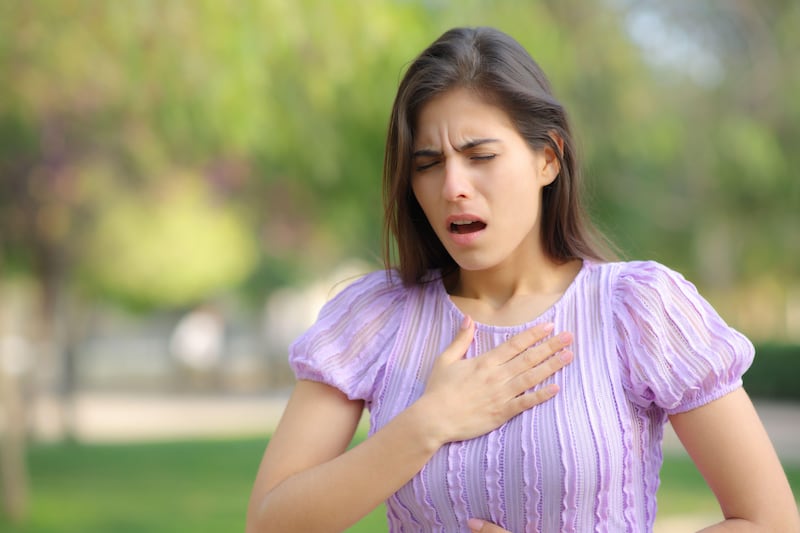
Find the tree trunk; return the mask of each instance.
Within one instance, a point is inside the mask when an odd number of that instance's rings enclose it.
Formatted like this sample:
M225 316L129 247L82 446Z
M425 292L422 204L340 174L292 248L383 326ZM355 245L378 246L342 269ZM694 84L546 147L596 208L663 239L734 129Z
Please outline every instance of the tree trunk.
M3 416L5 420L3 431L1 458L3 507L5 514L12 523L22 523L27 516L28 504L28 479L26 462L25 443L26 426L25 419L25 411L22 396L20 373L13 368L14 363L10 360L15 357L8 353L3 345L3 363L0 367L0 390L2 394Z
M0 285L2 296L0 300L0 393L3 424L0 436L0 482L2 486L2 504L5 515L14 523L21 523L27 517L29 493L26 460L26 450L27 419L23 384L32 366L30 345L25 327L29 322L25 308L30 305L29 295L22 291L13 290L9 287Z

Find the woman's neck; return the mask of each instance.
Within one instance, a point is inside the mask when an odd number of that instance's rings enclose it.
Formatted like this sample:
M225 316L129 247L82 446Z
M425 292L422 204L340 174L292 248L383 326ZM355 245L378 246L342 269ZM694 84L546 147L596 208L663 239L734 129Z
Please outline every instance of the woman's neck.
M459 270L445 280L445 286L454 304L463 312L471 316L479 322L497 325L515 325L532 320L558 301L574 280L581 268L583 261L575 260L559 263L548 260L529 265L524 271L517 271L507 267L478 271Z

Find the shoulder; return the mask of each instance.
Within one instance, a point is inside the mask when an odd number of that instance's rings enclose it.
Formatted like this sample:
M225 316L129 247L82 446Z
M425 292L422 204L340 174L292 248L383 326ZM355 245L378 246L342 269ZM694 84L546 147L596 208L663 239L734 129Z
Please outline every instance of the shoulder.
M651 260L631 260L629 261L624 261L604 263L600 266L613 273L616 281L632 281L641 280L646 281L656 278L677 276L682 277L680 273L659 262Z
M741 377L753 360L753 346L746 337L728 325L711 305L683 275L655 261L620 263L615 280L613 313L617 353L621 364L624 384L633 402L646 408L654 403L671 414L692 409L720 397L741 385Z
M612 263L608 263L605 268L609 270L609 278L616 302L647 297L657 297L661 299L677 295L684 297L691 297L698 294L695 286L684 277L681 273L655 261L649 260L645 261L631 261Z
M614 272L609 276L610 284L611 309L615 320L629 327L634 323L650 329L661 327L673 328L678 322L690 325L702 317L717 317L717 313L710 304L699 292L694 284L686 279L681 273L655 261L630 261L610 264Z
M610 288L615 295L622 296L631 292L656 289L664 285L676 283L681 284L688 283L682 274L658 262L650 260L636 261L597 262L584 260L583 278L588 279L595 288L602 287Z
M390 270L379 270L354 278L342 281L333 289L337 293L323 307L320 313L320 318L330 314L338 314L347 313L357 317L362 313L372 311L380 311L386 309L397 309L398 305L406 300L409 290L402 283L397 272Z
M338 285L339 292L323 306L315 323L289 347L289 362L297 378L325 383L344 392L349 399L371 399L380 372L395 341L409 291L402 284L396 274L390 271L377 271L349 280L345 280Z

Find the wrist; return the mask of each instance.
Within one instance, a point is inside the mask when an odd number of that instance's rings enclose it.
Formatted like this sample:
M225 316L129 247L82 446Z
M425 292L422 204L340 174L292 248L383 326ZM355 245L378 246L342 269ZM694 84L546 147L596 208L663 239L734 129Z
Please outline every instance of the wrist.
M444 429L445 425L436 419L434 406L429 398L425 394L409 406L404 413L408 419L409 430L415 437L415 441L420 443L423 446L424 450L432 455L445 444L450 441Z

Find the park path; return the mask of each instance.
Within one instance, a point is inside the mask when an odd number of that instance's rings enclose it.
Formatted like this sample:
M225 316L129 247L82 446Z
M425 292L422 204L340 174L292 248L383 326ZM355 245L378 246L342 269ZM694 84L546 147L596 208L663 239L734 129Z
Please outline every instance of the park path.
M200 438L218 438L268 435L276 426L288 398L287 390L267 394L248 396L198 396L184 395L80 394L75 398L69 411L78 440L86 443L149 441ZM800 465L800 404L793 404L757 401L756 407L784 464ZM51 401L43 400L34 407L34 433L40 440L57 439L61 431L57 406ZM683 533L697 530L720 519L721 514L676 516L659 519L653 533ZM664 441L664 454L677 455L686 454L671 428L667 425Z
M83 393L77 395L69 412L73 420L78 440L88 442L126 442L188 438L266 435L272 431L277 423L288 399L288 390L281 390L261 395L152 395L109 393ZM756 401L756 408L782 460L800 466L800 404ZM35 435L44 440L58 438L60 431L58 410L54 401L42 400L34 408ZM676 454L685 453L671 429L667 425L664 442L665 453Z

